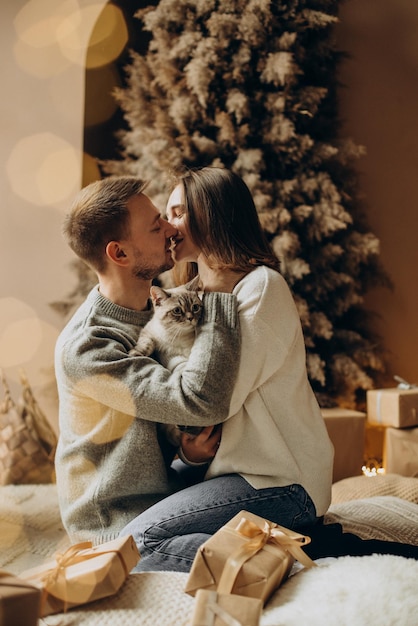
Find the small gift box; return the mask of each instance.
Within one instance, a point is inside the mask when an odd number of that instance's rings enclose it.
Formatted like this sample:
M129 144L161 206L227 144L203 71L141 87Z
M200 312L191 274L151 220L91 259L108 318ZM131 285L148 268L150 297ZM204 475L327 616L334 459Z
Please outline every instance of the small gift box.
M334 483L345 478L357 475L361 475L361 470L364 459L365 433L366 413L339 407L321 409L328 433L334 447L333 481Z
M19 625L32 626L37 626L41 600L41 591L36 587L4 571L0 571L0 626L15 626Z
M311 541L309 537L287 529L246 511L241 511L201 546L197 552L186 585L185 592L194 595L198 589L215 590L222 594L230 593L260 599L265 602L287 577L295 559L307 567L315 565L300 547L307 544Z
M258 626L262 611L263 605L262 600L243 596L221 594L215 591L211 591L199 589L196 594L196 601L191 626Z
M55 560L38 567L26 571L19 576L42 590L42 596L41 615L43 616L67 610L72 607L103 598L116 593L140 558L137 548L132 536L127 536L93 547L91 542L85 542L71 546L63 555L56 555Z
M378 389L367 391L367 418L371 423L398 428L402 428L418 426L418 388L413 388L407 389L399 388Z
M387 474L396 474L408 477L418 477L418 428L409 428L405 429L391 428L387 428L386 432L383 463Z

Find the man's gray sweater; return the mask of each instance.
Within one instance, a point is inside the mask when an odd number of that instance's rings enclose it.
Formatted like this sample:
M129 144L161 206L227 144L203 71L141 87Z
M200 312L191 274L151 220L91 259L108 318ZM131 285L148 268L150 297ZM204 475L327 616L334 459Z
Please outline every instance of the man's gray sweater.
M195 343L188 362L171 372L149 357L130 356L129 352L135 344L140 330L150 318L151 312L139 312L118 306L101 295L96 286L61 333L56 345L55 366L59 397L59 442L56 455L56 474L61 513L64 525L73 541L92 540L96 544L113 539L126 524L147 508L179 488L165 462L157 437L157 422L205 426L222 422L228 417L231 396L240 360L240 335L235 295L224 293L207 293L204 297L204 311Z

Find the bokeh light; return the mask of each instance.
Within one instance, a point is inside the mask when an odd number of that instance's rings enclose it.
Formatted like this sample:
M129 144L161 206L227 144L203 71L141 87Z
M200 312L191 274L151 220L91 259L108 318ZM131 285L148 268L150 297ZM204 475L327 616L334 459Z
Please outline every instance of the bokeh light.
M62 71L70 64L77 64L89 68L99 67L110 63L118 57L128 42L128 28L122 11L114 5L97 2L82 8L76 0L61 2L54 0L28 0L14 19L14 25L17 36L14 52L17 63L24 71L40 78L48 78Z
M79 6L77 0L69 0L61 3L54 0L29 0L24 5L15 18L14 23L17 39L14 48L15 59L21 69L39 78L46 78L56 75L69 65L69 60L61 53L57 36L57 32L62 21L75 12L79 13Z
M30 360L38 349L42 339L42 331L40 321L35 311L25 303L13 297L0 298L0 368L6 368L24 364Z
M74 12L61 22L57 30L57 38L63 55L74 62L80 62L81 57L87 69L96 68L110 63L120 55L128 41L128 31L125 19L121 10L111 3L104 6L94 4ZM84 52L88 48L87 58L84 57Z
M19 196L33 204L41 206L52 205L61 202L74 194L79 187L80 169L80 156L73 146L55 134L47 132L35 134L21 139L14 147L7 162L6 168L13 191Z
M78 0L67 0L64 2L56 2L56 0L28 0L20 10L14 20L14 26L18 38L34 48L41 48L52 45L57 42L57 30L62 22L70 15L80 11Z

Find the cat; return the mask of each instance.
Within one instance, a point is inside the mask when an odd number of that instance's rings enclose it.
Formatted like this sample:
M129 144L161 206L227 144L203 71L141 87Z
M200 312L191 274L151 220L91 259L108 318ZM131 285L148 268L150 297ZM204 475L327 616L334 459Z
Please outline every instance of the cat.
M155 286L150 287L150 294L154 312L152 318L143 328L140 333L135 347L130 351L129 355L146 356L154 354L157 360L165 367L171 370L188 359L195 339L197 326L203 310L203 303L195 287L195 282L188 285L168 289ZM158 427L164 432L169 442L177 448L180 446L182 432L186 432L192 435L198 435L203 427L185 426L179 426L168 424L162 424Z
M143 328L140 333L135 347L130 351L131 355L148 356L155 352L158 361L165 367L172 370L179 364L187 360L189 356L195 339L197 325L203 311L203 303L197 292L184 286L169 289L153 286L149 289L154 312L152 318Z

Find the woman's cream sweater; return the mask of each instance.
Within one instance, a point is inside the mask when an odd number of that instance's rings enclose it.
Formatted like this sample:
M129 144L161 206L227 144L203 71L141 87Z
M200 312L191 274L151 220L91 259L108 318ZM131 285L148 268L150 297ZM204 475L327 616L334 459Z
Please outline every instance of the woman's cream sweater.
M295 483L302 485L312 498L319 517L325 513L330 503L333 461L333 448L319 407L307 377L305 345L299 316L288 285L278 272L263 266L254 270L238 283L233 292L237 296L241 333L241 356L237 382L232 396L229 419L224 423L221 445L207 473L207 478L230 473L239 473L254 487L258 489L275 486L284 486Z

